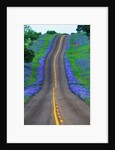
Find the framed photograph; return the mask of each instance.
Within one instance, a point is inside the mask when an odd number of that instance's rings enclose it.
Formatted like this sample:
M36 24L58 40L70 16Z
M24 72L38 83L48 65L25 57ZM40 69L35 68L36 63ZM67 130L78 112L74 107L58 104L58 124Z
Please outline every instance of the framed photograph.
M99 143L108 144L108 75L108 6L100 7L79 7L7 7L7 66L7 136L6 143L27 143L38 144L42 143L79 144L95 144Z

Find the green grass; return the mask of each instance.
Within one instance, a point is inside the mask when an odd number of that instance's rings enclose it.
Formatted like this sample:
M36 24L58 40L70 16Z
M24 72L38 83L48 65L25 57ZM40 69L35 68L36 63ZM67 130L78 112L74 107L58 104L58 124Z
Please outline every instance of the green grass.
M90 61L90 45L88 44L84 44L80 46L76 47L75 44L75 42L74 42L77 37L78 39L80 35L81 36L85 34L86 33L80 33L76 34L78 33L74 34L76 33L72 34L70 41L70 49L66 51L66 55L69 59L71 66L75 74L75 75L79 81L80 84L84 86L84 87L89 89L90 87L90 68L87 68L87 69L83 66L82 66L76 61L80 60L83 60ZM91 102L87 99L88 100L85 100L87 104ZM82 75L85 74L85 76Z
M90 101L87 99L85 100L86 104L90 105Z
M31 45L33 41L29 38L25 41L27 42L24 42L24 45L26 48L29 47L30 43Z
M84 77L83 79L82 74L86 73L84 74L89 74L90 72L90 70L82 70L80 65L78 64L76 64L76 60L78 60L89 59L90 47L88 43L87 45L83 45L77 48L76 48L73 46L71 46L70 50L67 51L66 55L69 59L71 64L71 66L74 71L76 76L80 82L82 84L86 85L88 88L90 85L90 81L87 80L87 77Z
M43 36L42 38L42 36L38 39L41 40L43 39L45 41L43 46L39 52L35 55L35 58L34 56L32 63L33 61L32 68L32 74L28 81L28 82L25 83L25 85L28 85L34 83L36 81L37 73L37 68L40 64L39 63L40 58L44 56L46 51L48 47L50 42L52 39L56 34L54 35L50 35L48 34L47 36Z
M24 104L27 104L30 98L30 96L24 96Z

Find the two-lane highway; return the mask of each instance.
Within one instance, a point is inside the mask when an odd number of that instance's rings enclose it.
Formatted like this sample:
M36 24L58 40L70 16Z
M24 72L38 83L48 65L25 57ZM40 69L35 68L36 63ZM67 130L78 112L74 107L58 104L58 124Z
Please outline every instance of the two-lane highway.
M68 36L62 35L58 35L55 40L54 44L50 53L47 57L45 62L44 73L44 83L42 88L41 91L31 98L31 100L25 105L24 112L24 124L27 125L77 125L85 125L90 124L90 107L86 104L78 97L72 93L69 89L67 82L66 73L65 75L64 59L65 47L67 43L67 40Z

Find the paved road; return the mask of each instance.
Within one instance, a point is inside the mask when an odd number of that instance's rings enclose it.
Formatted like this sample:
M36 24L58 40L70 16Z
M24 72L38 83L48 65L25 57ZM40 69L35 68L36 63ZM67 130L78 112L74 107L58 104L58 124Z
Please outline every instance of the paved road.
M44 77L44 83L42 88L41 91L31 98L31 99L24 107L24 124L27 125L89 125L90 123L90 107L78 97L72 93L69 89L65 72L64 63L63 57L64 57L66 42L67 44L67 38L69 37L62 35L58 35L55 40L54 44L50 53L47 57L45 62Z

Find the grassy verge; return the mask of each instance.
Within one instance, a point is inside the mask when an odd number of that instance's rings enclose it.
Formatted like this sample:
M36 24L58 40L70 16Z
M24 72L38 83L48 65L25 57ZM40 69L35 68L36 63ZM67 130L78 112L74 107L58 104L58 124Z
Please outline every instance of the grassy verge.
M86 42L82 41L82 36L84 36L84 33L78 33L80 34L75 33L77 34L72 34L71 38L70 39L70 47L67 51L66 49L66 57L69 58L70 63L73 71L74 71L75 75L79 81L79 84L86 88L86 89L90 89L90 46L89 42L86 41ZM77 38L79 42L81 42L81 44L78 46L75 45L75 40L77 40ZM90 100L86 98L85 101L88 105L90 102ZM83 42L83 45L82 43Z
M87 99L85 100L86 104L90 105L90 101Z
M24 96L24 104L28 103L28 102L30 98L30 96Z
M90 71L89 69L86 69L82 67L82 68L81 70L81 65L77 63L77 60L82 60L87 59L85 60L89 59L89 46L88 44L86 45L80 46L79 48L75 49L73 45L71 48L71 51L67 51L67 55L66 56L68 57L71 64L71 66L74 71L76 76L80 82L80 83L86 85L89 89L90 83L90 82L91 81L87 80L87 76L82 77L83 75L84 74L89 75Z

